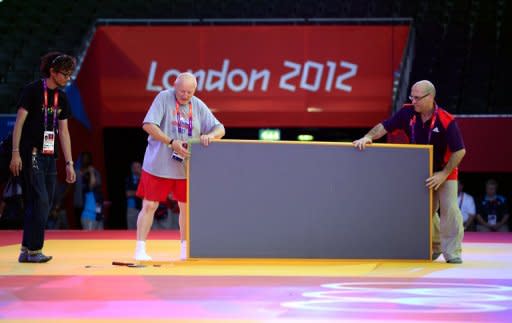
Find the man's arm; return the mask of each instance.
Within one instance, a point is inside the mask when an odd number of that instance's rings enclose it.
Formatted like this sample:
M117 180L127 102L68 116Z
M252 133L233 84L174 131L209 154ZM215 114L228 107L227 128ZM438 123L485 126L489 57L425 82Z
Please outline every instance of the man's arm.
M145 131L151 136L155 139L167 145L171 142L171 138L164 133L156 124L150 123L144 123L142 127L144 131Z
M502 207L504 212L503 212L504 214L502 218L494 227L494 228L497 232L500 228L501 227L505 225L506 227L510 217L508 210L509 210L507 201L505 200L507 199L503 199L503 203ZM499 212L498 210L497 212Z
M90 165L86 172L89 172L89 181L88 185L90 190L92 191L97 185L97 180L94 168L91 166Z
M66 182L70 183L74 183L76 180L76 176L72 160L71 141L69 132L67 119L59 120L59 137L66 164Z
M508 213L507 213L503 216L502 220L495 225L495 229L497 230L504 225L506 225L508 223L509 217L510 217Z
M468 214L468 220L467 220L465 225L464 228L465 231L469 229L469 227L470 229L473 223L475 218L475 214Z
M446 179L450 174L459 164L463 158L466 152L465 148L452 153L448 162L442 170L433 174L433 176L429 177L426 181L426 185L428 188L432 188L436 190L444 183Z
M201 135L200 137L200 141L202 145L207 146L214 139L218 139L222 138L225 134L225 129L223 125L219 123L213 130L206 134Z
M387 132L382 123L379 123L370 130L366 135L359 139L353 142L353 145L360 150L361 150L365 149L367 144L371 144L374 140L378 139L384 136Z
M183 142L177 139L173 140L163 132L156 124L150 123L144 123L142 129L155 139L163 143L180 155L184 157L190 157L189 151L183 147ZM171 141L172 140L172 144Z
M483 226L490 228L490 226L483 218L480 214L476 214L476 217L477 223Z
M206 135L212 136L216 139L221 139L225 134L225 129L223 125L221 124L219 124L209 133Z
M446 173L448 175L447 176L458 166L465 155L466 154L466 150L464 148L453 153L445 166L442 171Z
M17 110L17 114L12 137L12 156L10 166L11 173L15 176L19 176L22 169L22 163L19 148L20 150L20 145L21 135L24 123L28 114L27 110L21 107Z

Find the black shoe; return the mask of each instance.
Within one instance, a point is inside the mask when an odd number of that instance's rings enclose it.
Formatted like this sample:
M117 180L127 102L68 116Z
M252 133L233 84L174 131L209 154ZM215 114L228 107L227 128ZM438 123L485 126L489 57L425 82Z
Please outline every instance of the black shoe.
M440 252L434 252L432 255L432 259L433 261L437 259L441 256L442 253Z
M26 251L21 251L18 259L18 262L23 263L29 262L28 261L28 252Z
M28 256L26 262L29 263L45 263L51 260L52 258L52 256L47 256L41 253L37 253L35 254L28 254Z

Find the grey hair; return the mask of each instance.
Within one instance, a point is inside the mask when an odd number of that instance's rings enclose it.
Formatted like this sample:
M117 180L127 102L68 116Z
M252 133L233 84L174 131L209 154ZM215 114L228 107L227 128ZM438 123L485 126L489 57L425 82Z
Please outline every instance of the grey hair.
M178 75L175 81L175 84L186 80L190 80L193 81L195 87L197 87L197 81L195 75L189 72L183 72Z
M424 90L424 94L432 94L434 98L436 94L436 90L434 86L430 81L426 80L422 80L417 82L412 86L415 87L417 86Z

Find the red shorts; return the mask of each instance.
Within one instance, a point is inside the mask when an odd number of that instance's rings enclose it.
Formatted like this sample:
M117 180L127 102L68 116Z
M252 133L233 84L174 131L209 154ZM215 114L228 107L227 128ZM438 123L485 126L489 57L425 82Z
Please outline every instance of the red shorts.
M140 181L137 190L136 195L141 198L151 201L156 201L165 202L169 194L172 194L173 199L180 202L187 202L186 187L186 179L171 179L154 176L142 170Z

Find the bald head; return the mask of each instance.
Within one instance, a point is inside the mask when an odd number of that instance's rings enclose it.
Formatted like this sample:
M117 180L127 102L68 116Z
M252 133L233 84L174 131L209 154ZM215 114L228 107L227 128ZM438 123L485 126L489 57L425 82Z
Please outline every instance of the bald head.
M426 117L430 116L434 108L434 103L436 91L434 85L430 81L426 80L422 80L414 84L411 89L411 94L410 98L413 105L414 105L415 111L420 113Z
M192 73L185 72L178 75L175 82L174 86L176 98L180 104L186 104L190 101L194 94L197 86L197 81L195 77Z
M413 85L413 88L417 88L419 90L424 94L422 95L430 94L435 98L436 91L434 86L430 81L426 80L422 80L417 82Z

